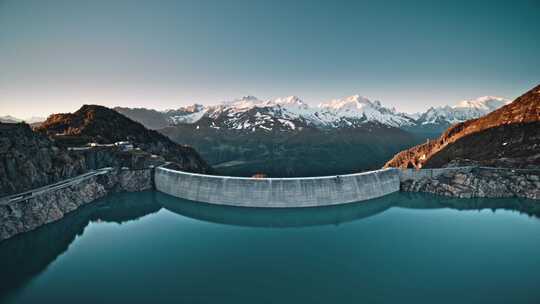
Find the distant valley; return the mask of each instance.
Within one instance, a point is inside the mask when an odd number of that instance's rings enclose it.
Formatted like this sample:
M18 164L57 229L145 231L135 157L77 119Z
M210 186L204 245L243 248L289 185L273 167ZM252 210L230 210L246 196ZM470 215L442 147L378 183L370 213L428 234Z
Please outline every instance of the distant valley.
M424 142L429 138L435 138L446 128L452 124L481 116L507 103L506 99L495 97L485 97L461 102L455 106L432 108L415 116L398 112L394 109L385 107L378 101L372 101L358 95L333 100L313 107L296 96L266 100L261 100L253 96L247 96L213 106L194 105L173 110L161 111L142 108L114 108L120 113L166 135L176 142L193 146L221 175L251 176L259 172L274 177L286 177L343 174L379 168L396 153L411 146Z

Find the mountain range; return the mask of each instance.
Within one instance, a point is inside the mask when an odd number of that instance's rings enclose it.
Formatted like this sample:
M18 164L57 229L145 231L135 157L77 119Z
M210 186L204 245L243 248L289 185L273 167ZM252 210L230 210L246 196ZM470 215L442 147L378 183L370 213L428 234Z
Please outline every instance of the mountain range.
M496 167L525 168L540 168L540 84L508 104L484 116L456 124L449 128L438 138L403 151L399 153L386 163L385 167L416 168L426 168L467 165L478 165Z
M4 116L0 116L0 123L16 123L23 122L23 121L29 124L33 124L38 123L45 121L46 118L42 117L32 117L24 119L19 119L19 118L8 115Z
M206 127L217 129L225 129L251 131L262 130L266 132L283 131L290 131L307 127L314 127L322 129L341 128L354 128L369 123L379 124L384 126L400 128L413 132L437 134L453 124L482 116L508 103L510 101L500 97L486 96L471 100L464 100L454 106L432 107L423 113L409 114L399 112L394 109L383 106L380 101L372 101L359 95L355 95L343 98L331 100L313 107L296 96L266 100L262 100L252 96L247 96L234 100L211 106L196 104L174 110L159 111L142 108L115 108L116 111L142 123L149 128L157 129L184 124L197 124L199 128Z
M178 143L192 145L216 170L218 174L248 176L261 172L273 177L307 176L343 174L379 168L399 151L423 142L428 138L434 138L452 123L480 116L507 102L504 98L486 97L462 102L454 107L433 108L415 117L384 106L378 101L372 101L358 94L312 106L295 96L266 100L262 100L253 96L247 96L213 106L193 105L175 110L160 111L145 109L114 108L118 112L162 133Z
M427 132L439 132L457 123L483 116L509 103L511 101L505 98L490 96L484 96L471 100L465 100L460 102L454 106L431 107L425 112L419 114L415 121L415 125L412 131L417 130Z
M313 107L296 96L266 100L248 96L212 106L194 105L173 110L161 111L142 108L116 108L112 110L100 106L86 105L74 113L52 115L34 130L48 135L59 145L75 146L90 143L112 143L116 141L129 140L151 153L161 154L166 158L181 164L186 170L207 171L203 159L213 166L217 174L247 176L262 173L275 177L307 176L343 174L379 168L400 151L424 142L439 135L444 128L468 119L482 116L508 103L506 99L488 96L461 102L454 106L434 107L416 115L405 114L384 106L378 101L372 101L358 95L332 100ZM192 146L203 158L198 157L197 153L184 145Z

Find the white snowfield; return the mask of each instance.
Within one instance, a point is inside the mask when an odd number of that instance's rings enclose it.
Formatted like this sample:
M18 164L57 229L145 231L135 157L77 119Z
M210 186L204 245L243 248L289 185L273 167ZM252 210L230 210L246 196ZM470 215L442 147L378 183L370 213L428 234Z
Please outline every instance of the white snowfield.
M509 99L491 96L485 96L470 100L466 100L460 101L456 106L432 107L430 108L418 118L418 122L423 125L432 124L436 124L442 121L446 121L452 124L483 116L511 102Z
M510 102L510 100L500 97L486 96L475 99L460 101L456 106L431 107L425 113L409 114L397 112L394 108L389 108L382 105L380 101L373 101L359 95L354 95L347 97L328 101L312 107L297 96L291 96L273 99L261 100L254 96L247 96L212 106L194 105L170 112L169 118L172 124L197 124L204 116L210 120L209 127L216 129L226 129L254 131L259 130L295 130L307 126L312 126L324 128L355 127L368 123L374 123L386 126L399 128L442 123L452 124L479 117L484 115Z

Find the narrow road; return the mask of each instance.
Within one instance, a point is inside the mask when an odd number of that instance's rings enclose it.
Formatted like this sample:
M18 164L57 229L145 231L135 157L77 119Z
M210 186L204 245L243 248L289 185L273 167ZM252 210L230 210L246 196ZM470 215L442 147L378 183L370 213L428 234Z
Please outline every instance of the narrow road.
M80 182L92 177L95 176L104 174L113 169L111 168L101 168L103 169L93 170L78 176L64 180L48 185L17 194L15 194L0 198L0 205L5 205L9 203L16 203L22 201L24 201L46 192L64 188Z

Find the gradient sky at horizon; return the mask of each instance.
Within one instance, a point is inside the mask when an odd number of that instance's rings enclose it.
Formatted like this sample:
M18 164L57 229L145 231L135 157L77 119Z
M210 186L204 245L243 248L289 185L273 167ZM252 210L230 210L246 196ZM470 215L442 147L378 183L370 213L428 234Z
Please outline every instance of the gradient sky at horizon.
M115 1L0 0L0 115L10 114L22 118L77 110L83 103L164 109L195 103L213 104L246 95L254 95L264 99L297 94L308 103L316 104L330 99L359 94L406 112L422 111L433 105L455 104L460 100L492 95L514 98L540 82L540 1L277 1L164 1L119 0Z

